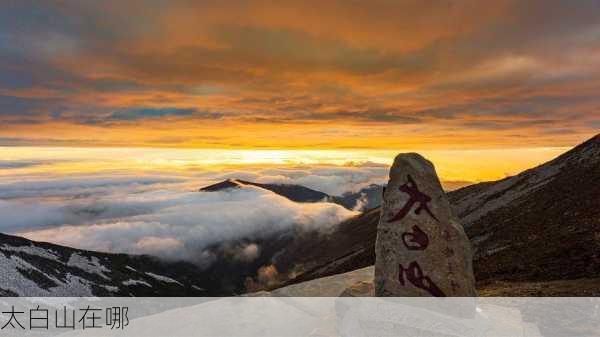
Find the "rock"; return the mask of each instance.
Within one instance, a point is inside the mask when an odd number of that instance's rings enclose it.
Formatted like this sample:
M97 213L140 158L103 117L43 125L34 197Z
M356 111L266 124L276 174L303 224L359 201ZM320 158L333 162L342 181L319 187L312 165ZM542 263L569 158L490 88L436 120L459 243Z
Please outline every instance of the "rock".
M462 227L452 213L449 202L442 188L432 163L416 153L398 154L390 171L390 179L384 194L381 214L377 230L375 274L375 296L433 296L437 297L456 296L476 296L475 283L472 267L472 256L470 243Z

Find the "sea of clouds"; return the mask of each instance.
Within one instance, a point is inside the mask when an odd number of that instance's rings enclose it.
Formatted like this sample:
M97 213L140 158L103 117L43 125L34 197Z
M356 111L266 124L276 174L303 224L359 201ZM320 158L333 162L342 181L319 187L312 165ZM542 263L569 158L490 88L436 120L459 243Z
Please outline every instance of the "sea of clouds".
M0 232L19 235L35 240L55 243L78 248L110 252L156 255L168 259L184 259L203 264L201 251L212 244L242 239L250 240L288 229L303 230L325 230L358 213L332 203L298 203L263 189L251 186L215 192L199 192L198 188L230 178L237 178L264 183L298 184L334 195L357 191L371 184L382 184L386 181L387 169L384 165L370 164L333 166L329 165L235 169L213 171L193 170L176 172L121 172L108 174L101 172L82 174L52 174L51 170L36 174L19 172L28 166L23 162L13 164L4 160L3 167L11 171L0 176ZM234 254L241 260L250 260L260 254L260 247L251 243L236 248Z

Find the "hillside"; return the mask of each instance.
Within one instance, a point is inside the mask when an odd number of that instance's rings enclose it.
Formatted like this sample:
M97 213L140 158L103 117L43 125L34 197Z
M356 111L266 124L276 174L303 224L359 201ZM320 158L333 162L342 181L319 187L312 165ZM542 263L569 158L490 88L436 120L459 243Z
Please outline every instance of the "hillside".
M461 219L475 250L474 265L477 280L481 284L502 280L509 281L546 281L583 278L594 278L600 276L600 196L600 134L551 161L506 179L470 186L448 193L455 212ZM290 284L341 273L374 264L374 246L380 209L374 209L339 225L335 232L313 238L288 249L285 257L279 256L282 267L288 267L295 260L294 275L286 284Z
M161 261L153 257L118 254L110 254L74 249L52 244L32 241L19 237L0 234L0 296L208 296L221 294L214 288L218 283L199 273L198 268L192 264L181 262L172 263Z
M600 276L600 134L546 164L523 172L519 175L495 182L481 184L465 188L449 195L457 215L461 218L475 249L475 270L479 281L491 279L541 281Z

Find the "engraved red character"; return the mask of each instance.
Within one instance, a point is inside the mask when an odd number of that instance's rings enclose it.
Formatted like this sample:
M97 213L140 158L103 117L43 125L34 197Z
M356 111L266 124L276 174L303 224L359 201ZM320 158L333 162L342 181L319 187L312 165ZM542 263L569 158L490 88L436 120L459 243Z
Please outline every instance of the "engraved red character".
M389 222L399 221L405 217L409 213L413 206L413 205L418 204L418 206L415 210L415 214L419 215L422 210L428 213L431 217L437 221L439 221L431 211L427 204L433 199L419 190L417 185L413 179L409 174L408 176L408 182L400 186L399 190L405 193L409 194L410 198L399 212L394 216L388 219Z
M401 237L403 242L405 246L408 250L424 250L428 247L429 239L425 232L424 232L416 225L412 227L412 232L407 232L403 233Z
M405 279L409 281L412 285L418 288L422 289L426 291L433 296L438 297L444 297L446 296L442 290L427 276L425 276L421 268L417 262L415 260L409 264L407 268L404 268L402 264L399 265L399 274L398 278L401 285L405 286Z

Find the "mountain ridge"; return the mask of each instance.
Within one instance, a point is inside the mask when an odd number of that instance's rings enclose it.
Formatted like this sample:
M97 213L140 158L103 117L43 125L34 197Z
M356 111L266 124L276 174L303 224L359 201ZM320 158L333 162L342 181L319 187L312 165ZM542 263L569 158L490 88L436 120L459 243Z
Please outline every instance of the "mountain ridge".
M381 193L383 186L372 184L365 187L356 192L347 192L338 196L333 196L323 192L300 185L292 184L257 183L245 180L232 178L199 189L200 192L212 192L221 191L233 188L241 188L245 185L249 185L265 189L296 202L328 202L335 203L350 210L366 210L371 209L379 205L381 201Z

